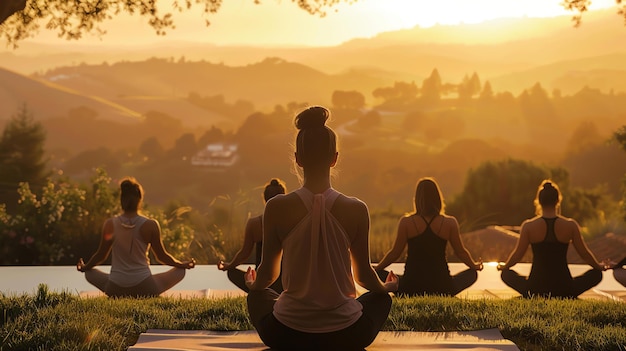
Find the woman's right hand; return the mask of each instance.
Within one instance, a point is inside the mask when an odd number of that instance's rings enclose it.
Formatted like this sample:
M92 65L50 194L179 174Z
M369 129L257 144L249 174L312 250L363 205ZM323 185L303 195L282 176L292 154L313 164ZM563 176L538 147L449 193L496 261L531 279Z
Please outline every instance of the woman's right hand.
M250 267L249 266L244 276L245 283L248 288L252 288L253 284L255 283L257 274L256 270Z
M179 268L190 269L194 268L196 264L196 260L193 258L192 258L189 260L181 262Z
M86 271L85 266L86 268L86 265L83 260L84 259L80 258L76 266L77 270L77 271L81 272L85 272Z
M388 275L384 284L385 290L388 292L394 292L398 290L399 286L399 279L397 275L392 271L390 271Z
M225 271L229 269L231 265L228 263L223 262L225 261L220 260L217 265L217 268L222 271Z

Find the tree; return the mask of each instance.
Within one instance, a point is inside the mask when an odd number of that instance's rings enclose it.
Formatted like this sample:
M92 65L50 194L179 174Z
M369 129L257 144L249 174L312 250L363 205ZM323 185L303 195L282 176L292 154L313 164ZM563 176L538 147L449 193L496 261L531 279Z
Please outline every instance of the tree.
M156 137L150 137L142 142L139 147L139 151L141 155L145 156L149 160L153 161L161 158L164 154L164 150L162 146Z
M567 187L567 172L562 169L550 169L538 166L528 161L512 159L498 161L488 161L469 171L467 175L462 193L451 202L447 209L450 214L457 216L466 230L475 229L489 224L506 225L519 225L525 219L532 217L534 213L533 201L538 186L542 180L550 178L556 182L562 189Z
M619 143L623 150L626 151L626 124L613 133L613 139ZM623 176L622 183L622 200L621 202L623 218L626 220L626 175Z
M16 191L20 182L29 182L34 189L40 189L49 174L44 156L45 131L40 122L35 122L25 103L13 118L7 123L0 139L0 201L8 204L10 209L17 197Z
M148 24L155 29L157 35L165 35L167 30L176 28L170 12L162 13L158 1L152 0L142 0L132 1L116 0L82 1L78 2L62 0L1 0L0 5L0 35L6 38L9 44L15 45L18 41L33 35L40 27L40 23L44 22L46 28L56 31L60 37L68 39L80 39L83 34L94 33L102 34L105 32L98 26L101 22L108 20L123 12L133 14L137 13L148 18ZM322 17L326 14L326 10L340 3L353 3L359 0L290 0L306 12ZM181 12L190 8L194 5L202 6L205 14L212 14L217 12L221 9L222 0L184 0L173 2L174 11ZM563 0L562 6L575 13L573 19L577 27L581 22L582 14L588 10L591 0ZM626 19L626 4L622 4L623 0L614 0L618 6L618 14ZM259 5L261 0L250 0ZM209 26L210 22L206 19L205 23Z
M363 108L365 105L365 97L360 92L356 91L345 91L337 90L333 92L331 99L333 106L337 108L354 109L354 110Z
M46 28L56 31L60 37L68 39L80 39L83 34L93 33L104 34L99 25L104 22L123 12L140 15L148 18L148 24L155 29L157 35L165 35L167 30L175 28L171 12L161 12L160 2L153 0L139 0L135 1L115 0L85 1L47 0L1 0L0 5L0 35L6 38L9 43L15 45L18 41L33 35L40 27L40 23L44 22ZM318 15L322 17L326 14L326 10L335 5L342 2L352 3L357 0L291 0L300 8L311 14ZM223 0L183 0L173 2L173 10L180 12L189 9L193 6L202 6L205 14L212 14L220 11ZM260 0L251 0L256 4L261 4ZM209 26L210 22L206 19L205 23Z
M442 93L442 83L440 75L436 67L431 73L431 75L423 81L421 92L421 97L425 104L430 106L435 105L440 101Z

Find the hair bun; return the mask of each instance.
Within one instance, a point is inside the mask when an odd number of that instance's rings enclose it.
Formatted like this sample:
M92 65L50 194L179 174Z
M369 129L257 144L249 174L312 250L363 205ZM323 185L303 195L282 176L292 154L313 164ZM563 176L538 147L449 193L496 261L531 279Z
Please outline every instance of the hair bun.
M554 188L551 182L547 182L543 185L543 189L552 189Z
M278 180L274 178L275 179L271 179L270 184L272 186L278 186L279 184Z
M320 128L324 127L326 122L330 116L330 111L322 106L312 106L303 111L296 116L295 123L296 128L300 130L307 129Z

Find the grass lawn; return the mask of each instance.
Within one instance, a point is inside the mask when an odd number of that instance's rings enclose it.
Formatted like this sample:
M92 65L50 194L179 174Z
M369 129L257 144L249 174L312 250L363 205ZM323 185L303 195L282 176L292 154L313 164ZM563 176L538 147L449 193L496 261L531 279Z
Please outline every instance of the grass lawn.
M135 343L140 333L152 328L199 330L252 330L247 314L245 298L209 299L182 299L166 298L138 299L82 298L69 293L50 293L45 286L41 286L35 295L0 296L2 319L0 331L0 350L124 350ZM548 300L544 299L472 300L444 297L420 297L416 298L395 298L390 315L383 329L397 331L412 331L470 330L497 327L505 338L512 340L523 350L626 350L626 303L585 300Z

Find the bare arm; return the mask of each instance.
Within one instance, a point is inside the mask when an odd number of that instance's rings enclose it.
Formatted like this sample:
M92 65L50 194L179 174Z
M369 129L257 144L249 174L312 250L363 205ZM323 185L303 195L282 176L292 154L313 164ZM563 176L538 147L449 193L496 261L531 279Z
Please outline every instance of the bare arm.
M246 224L244 239L243 245L230 262L226 263L220 261L218 264L218 269L225 271L226 270L237 267L239 265L250 256L254 246L254 235L256 231L262 231L262 226L261 219L257 217L249 219Z
M448 220L451 220L453 222L449 233L449 241L457 257L463 262L470 268L474 270L482 270L483 266L482 262L475 262L470 253L463 244L461 240L459 226L456 218L452 217L448 217Z
M572 236L572 243L577 252L583 260L595 269L601 270L603 271L609 268L605 263L598 262L596 258L593 254L589 249L582 237L578 223L573 220L569 220L571 221L567 224L571 226Z
M393 246L391 250L387 252L381 260L374 268L376 270L383 270L398 259L403 252L406 247L408 239L408 234L407 223L410 217L404 217L399 221L398 225L396 238Z
M163 244L160 227L157 221L149 218L142 226L140 229L141 233L144 238L149 238L148 242L150 243L152 250L155 255L155 257L160 263L178 268L183 268L190 269L195 267L195 260L193 259L186 261L181 261L175 258L168 252L166 250Z
M358 218L357 232L350 249L353 269L354 270L355 280L359 285L372 292L379 292L396 291L398 283L397 277L394 274L390 274L386 282L383 284L378 277L371 264L369 253L369 215L367 207L364 203L359 202L359 207L355 206L355 218Z
M113 236L113 232L114 228L112 219L108 219L103 225L102 233L101 238L98 249L92 256L86 264L84 263L81 257L77 265L77 270L84 272L90 270L94 267L104 262L108 257L111 251L112 244L114 239Z
M262 290L270 286L277 279L280 274L280 264L282 256L282 245L277 230L276 222L283 212L280 207L281 203L276 199L272 199L272 201L268 201L266 205L263 217L263 242L261 263L258 268L258 273L250 269L246 275L246 283L251 290Z
M520 236L514 250L509 257L507 261L504 265L498 267L499 270L505 270L510 268L519 262L519 261L524 255L527 249L530 244L529 234L528 230L527 222L524 222L521 227L520 232Z

